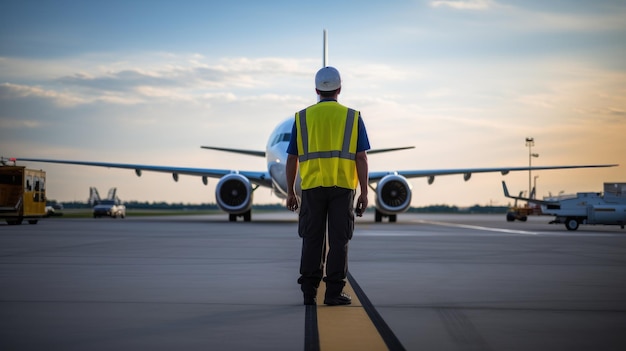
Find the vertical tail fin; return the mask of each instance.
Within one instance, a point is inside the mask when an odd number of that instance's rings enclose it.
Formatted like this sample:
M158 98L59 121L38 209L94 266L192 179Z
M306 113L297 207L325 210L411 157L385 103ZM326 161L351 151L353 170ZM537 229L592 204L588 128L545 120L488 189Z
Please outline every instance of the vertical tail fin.
M100 203L101 199L97 189L94 187L90 187L90 193L88 201L91 206L93 206Z
M114 187L109 189L107 197L108 200L115 200L116 198L116 187Z
M328 49L327 36L327 32L325 28L323 31L323 63L322 67L327 67L328 65Z

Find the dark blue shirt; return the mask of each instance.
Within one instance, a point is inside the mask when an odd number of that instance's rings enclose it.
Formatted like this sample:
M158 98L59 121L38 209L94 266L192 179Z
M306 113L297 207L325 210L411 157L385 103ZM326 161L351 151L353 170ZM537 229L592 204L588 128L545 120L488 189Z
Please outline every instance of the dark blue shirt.
M356 152L366 151L370 149L370 145L366 129L363 121L359 113L358 123L357 146ZM297 130L295 122L292 127L292 131L288 148L286 153L293 155L298 155L297 138ZM332 101L337 101L332 99L326 99L319 102Z

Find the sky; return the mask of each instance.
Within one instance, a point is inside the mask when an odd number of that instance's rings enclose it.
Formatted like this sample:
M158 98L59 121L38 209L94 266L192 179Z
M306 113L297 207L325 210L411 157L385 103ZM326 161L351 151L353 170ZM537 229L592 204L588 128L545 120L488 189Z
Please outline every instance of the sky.
M619 164L617 168L539 171L530 174L539 196L602 190L604 182L626 182L626 3L622 0L414 0L378 2L351 1L138 1L0 0L0 156L43 158L265 171L264 159L201 149L200 145L263 150L275 125L316 101L313 77L322 64L322 29L328 30L329 64L340 70L344 84L338 101L361 111L373 149L414 145L416 149L368 156L371 171L445 168ZM139 178L130 170L34 163L17 163L47 171L48 198L63 201L86 201L92 185L103 195L113 186L123 201L190 203L215 203L215 178L205 187L199 177L181 176L176 183L169 174L145 172ZM511 204L503 195L501 181L505 180L511 192L528 191L529 172L476 174L466 183L462 175L440 176L430 186L425 178L412 179L414 206L447 204L461 206ZM280 203L268 188L255 191L255 203ZM534 147L526 147L525 138L534 137Z

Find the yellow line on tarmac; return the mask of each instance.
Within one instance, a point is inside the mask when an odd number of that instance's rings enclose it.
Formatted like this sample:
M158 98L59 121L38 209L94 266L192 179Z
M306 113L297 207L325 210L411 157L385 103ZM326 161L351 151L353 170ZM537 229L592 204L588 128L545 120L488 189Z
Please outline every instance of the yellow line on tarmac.
M352 297L352 304L344 306L327 306L323 304L325 289L325 283L320 284L317 297L317 317L320 351L343 350L356 350L360 351L367 350L388 350L387 346L362 305L349 282L347 282L344 291Z

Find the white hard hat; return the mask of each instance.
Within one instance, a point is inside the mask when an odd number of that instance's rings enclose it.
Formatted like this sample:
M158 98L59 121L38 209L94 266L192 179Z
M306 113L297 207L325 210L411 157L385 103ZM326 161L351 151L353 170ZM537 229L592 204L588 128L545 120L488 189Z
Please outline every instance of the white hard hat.
M322 91L333 91L339 89L341 86L341 78L338 70L333 67L328 66L323 68L318 71L315 77L315 85L317 90Z

